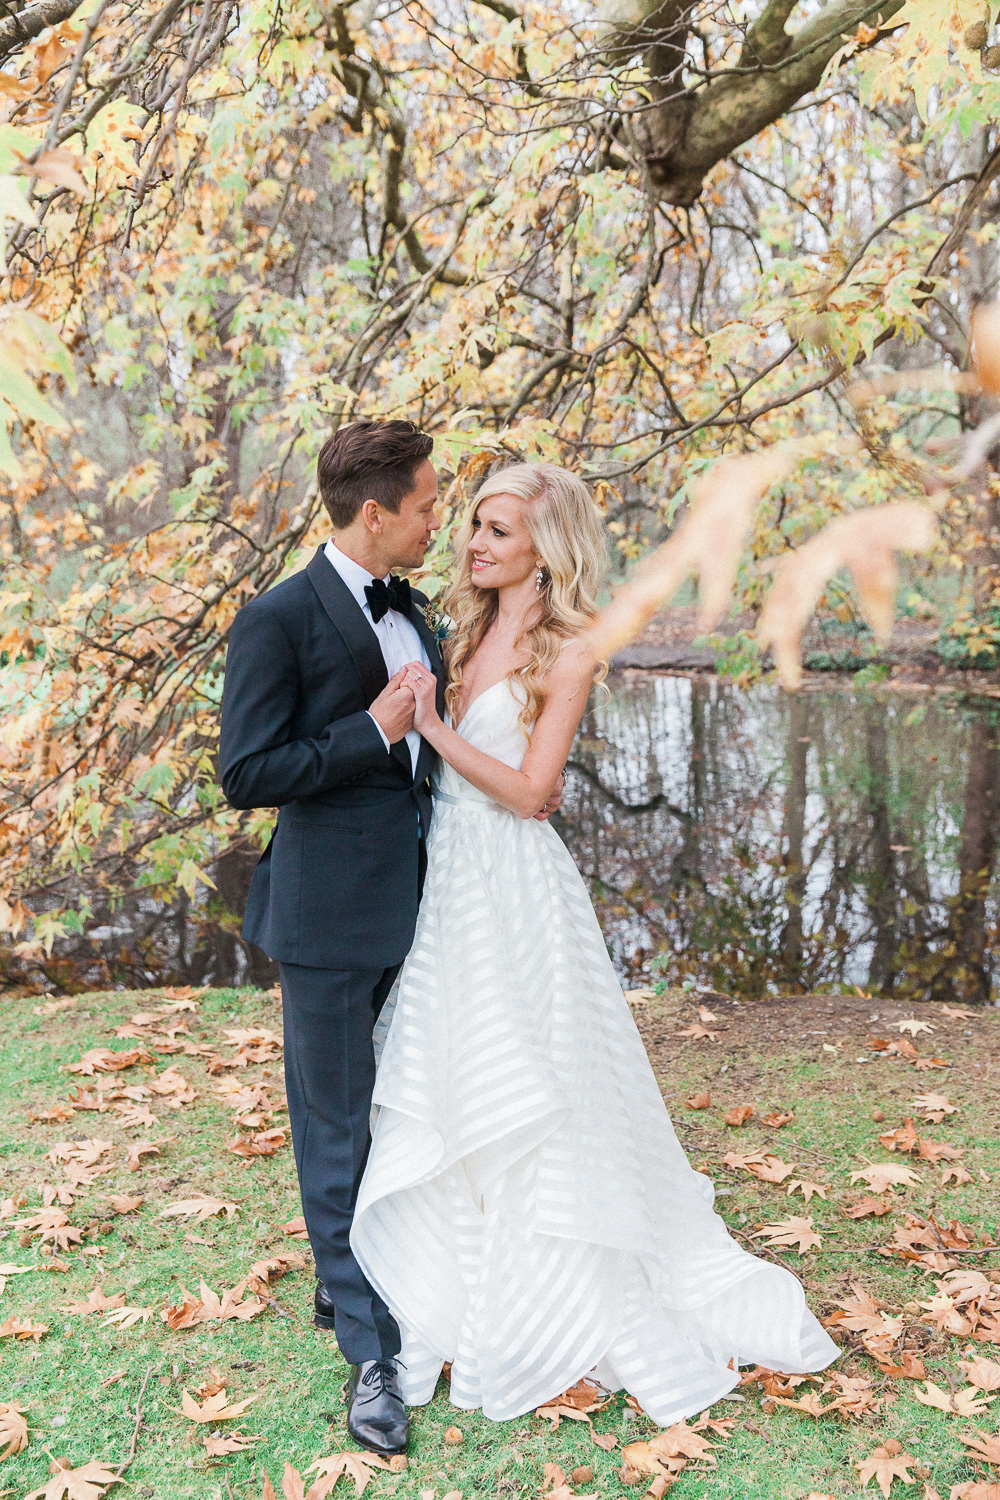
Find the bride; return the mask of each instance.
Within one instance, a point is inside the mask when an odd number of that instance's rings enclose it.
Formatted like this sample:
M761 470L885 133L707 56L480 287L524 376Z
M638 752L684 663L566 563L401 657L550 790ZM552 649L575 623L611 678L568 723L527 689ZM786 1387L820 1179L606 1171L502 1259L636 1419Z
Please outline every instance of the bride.
M447 721L436 714L433 677L416 663L406 670L417 705L414 724L440 755L425 887L413 946L382 1019L371 1148L350 1241L358 1262L401 1326L401 1391L407 1404L426 1404L447 1361L454 1405L503 1421L536 1408L592 1372L603 1386L627 1389L656 1422L666 1425L705 1408L739 1383L738 1365L753 1362L788 1371L821 1370L839 1352L807 1308L796 1277L741 1250L714 1211L712 1182L690 1167L674 1132L580 875L553 827L535 820L568 755L593 679L593 661L576 639L593 615L603 564L602 533L588 490L578 478L549 464L517 464L486 480L466 522L459 576L444 605L456 625L448 644Z

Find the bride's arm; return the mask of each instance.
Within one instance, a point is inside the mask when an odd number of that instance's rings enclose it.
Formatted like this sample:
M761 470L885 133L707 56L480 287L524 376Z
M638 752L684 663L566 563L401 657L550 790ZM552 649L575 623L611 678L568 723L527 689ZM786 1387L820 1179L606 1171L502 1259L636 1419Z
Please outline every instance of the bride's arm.
M545 701L533 730L530 744L520 769L512 768L468 743L441 720L436 711L434 678L417 664L407 672L406 682L413 692L416 704L414 727L457 772L479 790L525 819L534 817L544 805L566 761L578 725L584 711L592 682L593 660L584 647L576 644L566 647L545 678Z

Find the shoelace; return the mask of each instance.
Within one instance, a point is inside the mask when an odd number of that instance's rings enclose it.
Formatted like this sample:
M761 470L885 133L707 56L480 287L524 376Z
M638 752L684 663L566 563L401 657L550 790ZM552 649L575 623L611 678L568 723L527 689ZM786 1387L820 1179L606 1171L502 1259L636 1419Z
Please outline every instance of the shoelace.
M362 1377L360 1383L365 1386L374 1388L377 1383L381 1390L395 1377L395 1362L375 1362Z

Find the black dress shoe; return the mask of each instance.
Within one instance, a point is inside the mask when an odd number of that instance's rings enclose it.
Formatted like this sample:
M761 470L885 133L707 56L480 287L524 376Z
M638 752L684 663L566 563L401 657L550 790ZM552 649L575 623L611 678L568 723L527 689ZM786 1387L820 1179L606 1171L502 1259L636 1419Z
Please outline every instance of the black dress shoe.
M408 1434L408 1420L398 1383L398 1377L394 1360L380 1361L370 1360L350 1367L347 1430L352 1439L361 1446L382 1456L405 1453Z
M327 1298L322 1282L317 1282L314 1305L314 1323L317 1328L331 1331L335 1331L335 1308L333 1302Z

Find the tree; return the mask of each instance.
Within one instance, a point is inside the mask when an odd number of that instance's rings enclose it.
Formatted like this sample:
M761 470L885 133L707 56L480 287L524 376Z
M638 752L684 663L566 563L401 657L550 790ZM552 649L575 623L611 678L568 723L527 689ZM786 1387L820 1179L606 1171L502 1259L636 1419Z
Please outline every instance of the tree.
M301 562L324 530L310 471L330 425L360 412L408 413L434 431L450 520L485 462L509 453L556 458L588 474L624 561L671 525L692 480L721 453L802 438L804 461L759 507L740 589L752 607L765 587L754 566L810 536L832 515L927 487L919 443L931 435L955 444L977 415L964 385L971 295L990 286L970 285L964 259L990 241L997 85L963 41L961 14L942 26L922 0L872 11L830 0L794 30L793 6L771 0L749 25L669 4L609 22L589 9L452 0L440 6L306 3L236 10L219 0L90 0L70 17L29 6L1 23L0 214L9 237L0 396L8 436L0 507L1 923L19 963L50 964L54 944L137 887L200 902L223 851L256 846L269 820L236 818L219 800L213 758L225 636L236 608ZM850 372L875 354L885 368L947 363L952 389L847 402ZM991 548L981 497L980 481L949 506L949 535ZM437 590L447 563L447 525L425 585Z

